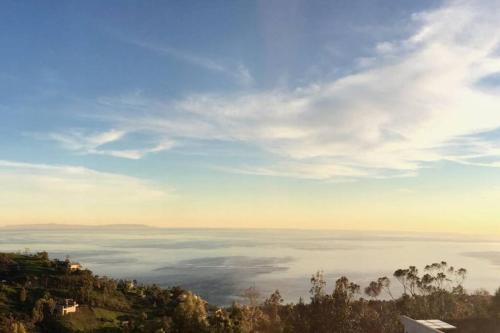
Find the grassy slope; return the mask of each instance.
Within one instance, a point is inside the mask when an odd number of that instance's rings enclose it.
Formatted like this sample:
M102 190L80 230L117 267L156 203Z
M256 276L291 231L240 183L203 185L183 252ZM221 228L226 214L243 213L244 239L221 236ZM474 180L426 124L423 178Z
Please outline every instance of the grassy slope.
M120 328L121 318L126 313L99 308L89 308L82 305L78 312L64 316L59 322L62 327L74 331L90 331L109 328Z

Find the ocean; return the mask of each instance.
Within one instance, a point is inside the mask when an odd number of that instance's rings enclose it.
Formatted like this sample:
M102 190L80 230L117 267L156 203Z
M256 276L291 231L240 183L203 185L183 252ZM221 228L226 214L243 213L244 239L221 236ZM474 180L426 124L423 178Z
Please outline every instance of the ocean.
M320 230L210 229L188 229L156 228L138 225L88 226L72 226L45 225L41 226L13 226L0 228L0 251L47 251L51 257L63 259L67 256L99 275L106 275L114 278L135 279L143 283L155 283L163 287L180 286L193 290L211 303L225 305L238 300L245 288L257 287L263 298L278 288L286 302L297 302L299 297L308 300L311 275L319 270L323 271L327 281L327 289L331 290L336 279L343 275L362 286L381 276L391 276L396 269L414 265L422 271L426 264L444 261L457 268L464 267L469 271L464 286L470 291L483 288L493 293L500 285L500 238L441 234L338 231ZM394 293L400 292L397 280L392 280Z

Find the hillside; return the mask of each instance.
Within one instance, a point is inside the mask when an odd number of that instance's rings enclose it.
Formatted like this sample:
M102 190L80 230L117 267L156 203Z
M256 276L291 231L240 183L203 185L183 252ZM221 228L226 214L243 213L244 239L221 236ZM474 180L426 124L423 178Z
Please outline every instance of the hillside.
M278 290L262 301L257 289L249 288L243 293L246 305L234 304L223 309L209 304L195 294L177 287L163 289L153 285L141 285L134 281L115 280L104 276L98 276L76 263L49 258L46 251L34 254L0 253L0 333L44 332L155 332L215 332L219 333L274 332L401 333L403 329L398 320L400 313L419 319L432 318L445 320L459 327L457 333L474 332L499 332L500 304L500 292L492 296L483 290L469 294L461 287L466 275L465 269L455 269L444 262L428 265L422 276L414 266L394 271L393 278L401 284L406 293L395 299L391 291L391 280L385 277L379 278L368 285L362 294L360 286L343 277L337 280L332 292L327 292L326 283L320 271L311 277L311 299L307 303L302 300L294 304L284 304ZM390 300L379 299L382 293L386 293Z
M195 316L198 307L205 309L205 303L195 295L178 288L166 290L153 286L138 286L132 281L119 281L104 277L95 276L87 269L71 269L69 261L50 260L46 252L34 254L0 253L0 262L0 332L18 331L37 332L153 332L172 329L174 324L178 330L183 328L183 316ZM79 304L77 311L63 316L59 313L60 305L66 299L74 300ZM187 308L185 313L178 310L180 302L189 303L192 308ZM175 324L170 318L176 318Z

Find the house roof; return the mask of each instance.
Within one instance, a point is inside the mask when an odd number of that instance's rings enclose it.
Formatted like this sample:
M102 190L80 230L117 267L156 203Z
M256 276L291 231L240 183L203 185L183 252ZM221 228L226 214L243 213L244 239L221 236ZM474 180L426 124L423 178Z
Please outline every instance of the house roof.
M456 329L456 327L437 319L417 320L411 318L403 315L399 317L402 323L409 332L445 332Z
M449 324L440 320L434 319L430 319L432 320L415 320L418 322L422 324L427 327L436 329L441 330L447 330L456 329L456 327Z

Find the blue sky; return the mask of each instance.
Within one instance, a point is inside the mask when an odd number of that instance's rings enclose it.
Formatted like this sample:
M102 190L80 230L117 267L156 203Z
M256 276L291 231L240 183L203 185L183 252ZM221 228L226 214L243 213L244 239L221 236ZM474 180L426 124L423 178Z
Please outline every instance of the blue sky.
M73 156L49 149L55 148L29 136L78 128L99 132L109 129L109 125L94 118L104 112L128 113L120 105L115 108L103 106L102 100L141 97L165 101L179 99L191 94L256 92L286 87L291 89L351 72L357 58L370 55L378 40L403 36L412 30L407 18L416 8L400 8L389 2L360 2L354 5L349 2L314 2L307 4L299 1L230 3L223 1L208 4L199 2L163 2L155 3L133 2L70 2L49 6L37 3L5 3L2 13L0 42L4 45L1 56L2 128L4 149L11 153L3 158L26 160L33 157L38 161L50 162L54 158L61 157L60 163ZM55 155L47 161L38 156L40 147ZM18 146L19 140L23 141L23 147Z
M463 211L450 208L467 199L454 197L455 193L472 190L474 198L497 198L497 168L499 164L498 130L500 123L498 104L499 51L498 6L494 1L184 1L180 2L102 1L40 3L5 1L0 12L0 174L10 209L3 217L4 223L72 222L99 223L131 222L167 225L206 226L253 226L349 228L385 227L418 229L433 222L433 215L419 215L419 198L436 195L450 211L438 230L448 230L454 222L466 229ZM488 218L496 212L474 201L467 213L473 217L479 206L489 213L479 219L487 226L494 222ZM402 211L392 211L391 202L402 194L416 194L402 203ZM371 223L369 214L357 214L355 206L360 202L377 214ZM329 201L349 201L341 212L327 207ZM402 214L412 221L408 226L398 224L395 214ZM381 193L385 199L375 207L370 193ZM105 194L116 198L112 201L88 201L88 197L102 198ZM297 214L288 212L287 206L303 206ZM64 196L67 210L55 212ZM23 206L34 207L31 214L18 209ZM270 208L274 213L257 213ZM493 181L485 185L482 176ZM138 194L132 200L126 192Z

